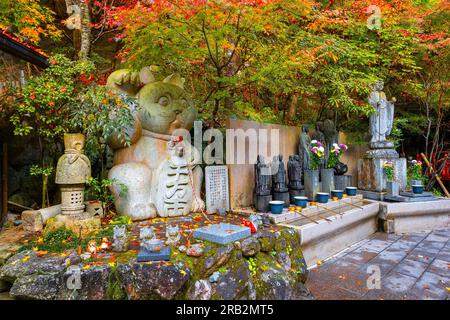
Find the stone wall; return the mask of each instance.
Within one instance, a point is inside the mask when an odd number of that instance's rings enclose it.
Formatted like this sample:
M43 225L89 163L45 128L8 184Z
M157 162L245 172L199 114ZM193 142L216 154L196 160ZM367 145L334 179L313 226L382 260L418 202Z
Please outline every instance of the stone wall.
M256 162L256 158L252 158L249 164L228 164L230 181L230 202L231 208L246 206L253 205L254 172L254 163ZM273 129L279 129L279 148L280 154L282 154L286 164L290 155L297 154L298 150L299 138L301 128L281 125L260 123L252 121L240 120L232 120L230 119L227 124L227 129L242 129L245 131L249 129L264 129L268 130L267 139L267 144L270 145L270 131ZM248 155L249 146L249 142L246 138L245 150ZM267 162L272 159L266 159ZM258 143L253 141L250 143ZM227 140L227 145L230 143ZM270 148L268 152L270 155Z
M244 207L253 205L254 173L254 163L257 159L251 159L253 162L245 164L228 164L229 169L230 189L230 200L231 208ZM270 130L275 129L279 129L280 139L279 151L283 156L286 165L290 155L297 154L298 150L299 138L301 127L296 127L272 124L268 124L242 120L229 120L227 124L227 128L234 129L242 129L245 131L249 129L268 129L268 144L270 144ZM348 151L342 156L342 162L346 163L349 169L347 174L352 176L354 186L357 186L357 163L358 159L362 158L368 147L360 145L350 146ZM246 138L245 147L245 151L248 155L249 147L249 143L257 143ZM345 134L340 133L340 143L348 143Z

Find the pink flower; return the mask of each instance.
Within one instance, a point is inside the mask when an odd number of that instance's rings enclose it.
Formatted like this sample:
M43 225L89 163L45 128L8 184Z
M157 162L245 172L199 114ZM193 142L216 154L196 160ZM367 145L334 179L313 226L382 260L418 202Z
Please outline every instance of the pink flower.
M341 153L340 152L339 150L335 150L335 154L337 155Z
M348 146L344 144L339 144L339 147L344 151L348 150Z

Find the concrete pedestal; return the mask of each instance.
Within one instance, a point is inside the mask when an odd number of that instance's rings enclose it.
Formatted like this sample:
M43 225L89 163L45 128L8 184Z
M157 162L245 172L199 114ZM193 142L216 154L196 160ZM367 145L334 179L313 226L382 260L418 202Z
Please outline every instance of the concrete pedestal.
M407 173L406 158L372 158L367 157L358 160L358 189L380 192L386 191L387 179L383 170L383 164L388 160L394 163L396 181L398 181L400 186L400 191L406 190L407 181L406 174Z
M334 186L336 190L345 190L346 187L350 187L353 186L352 183L352 176L350 175L341 175L339 176L334 176Z
M284 207L288 207L290 203L290 193L288 192L273 192L272 198L274 199L272 200L277 200L284 201Z
M294 198L294 197L299 196L304 196L304 190L298 190L293 189L289 190L290 199L290 203L293 204L295 203Z
M257 212L266 212L270 211L270 206L269 202L272 201L272 195L255 195L254 197L255 201L254 201Z

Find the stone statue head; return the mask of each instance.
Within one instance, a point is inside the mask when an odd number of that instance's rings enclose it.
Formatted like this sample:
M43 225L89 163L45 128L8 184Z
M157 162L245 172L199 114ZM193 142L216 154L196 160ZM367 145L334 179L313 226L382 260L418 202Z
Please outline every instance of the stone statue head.
M373 90L376 91L382 91L384 87L384 82L380 80L377 80L372 86Z
M126 225L122 224L124 225L118 225L114 226L113 231L113 237L114 239L118 239L126 237Z
M308 133L309 129L309 125L308 124L304 124L302 127L302 132L307 133Z
M151 67L145 67L139 73L126 69L122 69L115 71L108 77L107 86L117 93L120 92L136 96L139 104L137 111L137 116L143 129L157 133L164 134L170 134L177 129L185 129L190 130L197 115L197 113L192 101L184 89L184 79L177 74L172 74L161 81L157 81L151 72Z
M166 228L166 232L167 236L174 237L178 236L179 232L179 229L178 225L173 226L171 225L167 225Z
M79 133L73 133L67 134L68 133L64 134L64 142L65 150L68 151L73 151L81 154L84 148L85 141L85 137L83 134Z
M170 134L177 129L185 129L190 130L196 117L196 111L191 100L187 94L183 87L183 80L177 75L172 75L161 81L148 83L139 91L138 98L139 104L138 115L143 129L149 130L157 133Z
M262 155L258 155L257 158L257 162L263 164L265 163L264 156Z
M294 160L296 161L300 161L300 157L297 153L295 156L294 154Z
M140 235L139 235L141 240L146 240L155 238L156 234L155 235L155 231L153 227L144 227L140 229Z
M318 131L322 131L323 127L323 122L321 121L317 121L316 124L316 130Z

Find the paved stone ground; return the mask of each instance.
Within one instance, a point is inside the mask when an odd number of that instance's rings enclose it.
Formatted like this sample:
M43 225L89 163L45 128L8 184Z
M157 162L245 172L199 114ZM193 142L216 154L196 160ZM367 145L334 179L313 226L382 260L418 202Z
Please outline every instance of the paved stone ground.
M400 235L377 233L370 238L362 241L310 271L307 286L317 299L334 300L347 300L351 299L376 300L384 299L395 300L449 299L450 289L450 227L429 232ZM379 268L380 273L380 289L369 289L366 282L373 283L374 270Z

